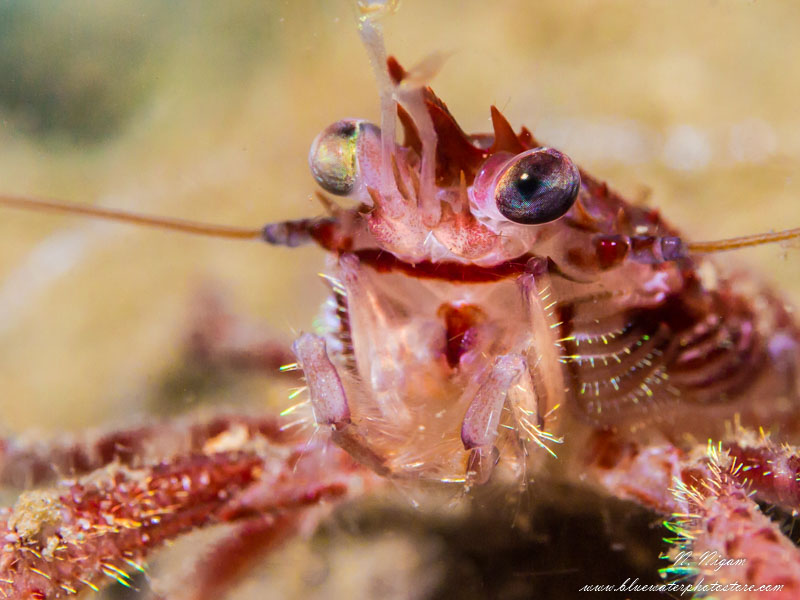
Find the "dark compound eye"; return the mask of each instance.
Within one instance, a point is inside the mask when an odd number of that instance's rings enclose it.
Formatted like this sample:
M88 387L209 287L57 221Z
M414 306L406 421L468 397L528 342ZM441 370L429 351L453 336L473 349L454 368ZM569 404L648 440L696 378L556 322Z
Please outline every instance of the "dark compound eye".
M580 176L577 168L567 156L553 149L547 148L538 148L518 155L498 176L494 194L497 207L501 214L511 221L522 224L541 224L553 221L564 215L574 203L580 188Z
M353 191L357 178L357 145L358 137L361 131L361 121L355 120L342 120L325 129L313 142L309 156L309 163L313 176L322 188L335 195L347 195Z

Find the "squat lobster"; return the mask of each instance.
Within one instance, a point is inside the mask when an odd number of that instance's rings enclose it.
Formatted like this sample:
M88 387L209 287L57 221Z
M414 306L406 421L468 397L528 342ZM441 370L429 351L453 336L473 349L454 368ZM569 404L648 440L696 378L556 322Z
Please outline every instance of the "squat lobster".
M799 236L798 231L690 245L654 211L632 205L580 169L563 153L541 145L526 128L516 133L497 109L492 109L493 134L466 135L418 71L406 71L391 57L386 63L382 127L355 120L340 121L324 131L311 146L312 175L327 193L352 198L356 207L346 209L321 193L327 217L271 224L257 230L210 226L24 198L0 197L1 205L83 214L227 238L250 239L289 247L315 242L329 253L329 299L322 332L302 334L293 347L308 388L308 401L288 409L320 428L316 435L279 419L228 417L209 422L144 427L50 450L8 441L2 450L6 465L28 464L33 478L59 463L78 478L53 489L26 492L1 518L0 592L9 598L58 598L115 580L125 585L152 547L191 528L222 521L245 521L228 554L235 561L246 543L264 551L319 518L327 502L360 494L388 479L423 480L461 490L480 485L515 486L544 471L564 480L588 479L600 489L670 516L680 550L709 551L746 562L714 571L700 561L683 561L667 574L751 586L778 585L784 598L800 595L800 554L758 508L753 497L795 511L800 495L796 446L779 446L753 429L779 429L788 443L795 444L800 391L797 325L776 295L723 276L712 286L698 269L714 269L705 253ZM373 23L361 23L377 63L383 55ZM395 144L393 130L398 117L404 131L404 143Z

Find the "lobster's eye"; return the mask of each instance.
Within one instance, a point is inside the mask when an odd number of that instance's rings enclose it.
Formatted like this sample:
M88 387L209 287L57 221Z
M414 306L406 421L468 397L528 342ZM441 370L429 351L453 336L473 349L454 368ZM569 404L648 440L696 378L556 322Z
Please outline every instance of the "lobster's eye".
M580 176L577 168L567 156L553 149L547 148L537 148L521 154L511 161L497 177L494 193L496 205L501 214L511 221L522 224L541 224L553 221L564 215L574 203L580 188Z
M309 163L313 176L322 188L335 195L348 195L354 189L357 178L357 144L362 122L357 120L343 120L335 123L324 130L313 142L309 156Z

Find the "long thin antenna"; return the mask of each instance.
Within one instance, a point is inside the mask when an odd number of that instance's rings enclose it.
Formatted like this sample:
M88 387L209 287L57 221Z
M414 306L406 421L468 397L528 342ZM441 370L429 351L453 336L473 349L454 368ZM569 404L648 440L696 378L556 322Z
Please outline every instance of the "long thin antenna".
M783 241L800 238L800 228L795 228L776 232L757 234L715 241L689 243L687 246L689 253L709 253L727 251L748 247L756 246Z
M290 223L278 223L258 228L252 228L218 225L181 219L144 215L128 211L20 196L0 195L0 206L38 212L51 212L59 214L88 217L209 237L233 240L255 240L280 245L288 245L283 239L275 238L274 230L279 226L288 227ZM686 247L689 253L711 253L729 251L795 239L800 239L800 227L777 232L763 233L720 240L690 243ZM295 229L302 230L307 234L308 224L304 220L297 223ZM302 241L307 241L305 235ZM296 239L294 245L300 242Z
M51 200L37 199L28 197L0 195L0 206L40 212L50 212L69 215L84 216L137 225L217 238L243 240L263 240L263 228L245 228L217 225L186 220L161 217L149 216L121 210L81 205Z

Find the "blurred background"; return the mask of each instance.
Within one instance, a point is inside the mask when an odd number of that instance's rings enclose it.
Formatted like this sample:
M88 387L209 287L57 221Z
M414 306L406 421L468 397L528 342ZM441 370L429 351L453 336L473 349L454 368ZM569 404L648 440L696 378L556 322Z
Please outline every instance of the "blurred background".
M318 214L305 158L311 141L323 127L345 116L378 119L377 91L348 0L120 2L10 0L0 3L0 190L228 224L251 225ZM477 1L404 0L397 14L384 22L388 50L409 66L438 50L451 55L432 85L467 131L489 130L489 104L496 104L516 127L526 124L538 138L562 150L627 196L656 206L691 239L713 239L800 225L800 65L800 4L789 0L766 3L747 0ZM183 357L192 311L202 290L214 289L227 298L232 308L269 327L286 340L312 323L326 290L317 277L324 257L312 248L291 251L0 209L0 431L14 434L78 430L209 405L281 406L286 389L261 376L232 377L210 383L187 372ZM744 265L800 302L800 252L775 246L723 256L720 260Z

